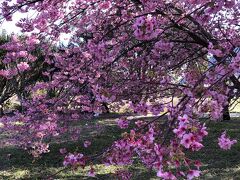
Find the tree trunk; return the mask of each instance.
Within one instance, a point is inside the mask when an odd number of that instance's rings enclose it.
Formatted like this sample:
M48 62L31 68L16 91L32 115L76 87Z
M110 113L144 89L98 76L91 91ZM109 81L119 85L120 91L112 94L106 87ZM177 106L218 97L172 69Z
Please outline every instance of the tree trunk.
M4 115L3 108L0 104L0 117L2 117Z
M230 120L231 120L229 109L229 103L224 107L223 112L223 121Z
M230 89L230 91L228 93L228 97L227 101L228 101L226 105L224 106L222 119L223 121L227 121L231 120L229 108L231 108L229 106L233 97L234 97L234 88L229 87Z
M104 105L105 111L108 115L110 112L110 110L107 104L108 103L102 103L103 107Z

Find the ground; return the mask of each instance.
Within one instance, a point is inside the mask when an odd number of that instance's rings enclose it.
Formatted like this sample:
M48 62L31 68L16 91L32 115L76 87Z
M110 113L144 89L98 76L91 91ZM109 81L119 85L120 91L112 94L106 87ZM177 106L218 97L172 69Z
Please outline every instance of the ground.
M65 147L68 151L72 152L76 150L84 154L89 154L98 152L110 145L112 141L120 137L123 131L116 126L115 117L108 117L99 118L89 121L83 121L79 124L75 124L75 126L81 126L81 138L76 142L68 140L61 141L51 144L50 153L43 155L42 158L34 160L26 151L19 149L13 146L2 146L0 149L0 179L44 179L61 170L53 179L101 179L108 180L117 178L113 174L116 170L123 167L112 166L106 167L98 162L94 164L97 174L96 178L91 178L87 177L87 171L89 167L75 171L69 170L69 169L61 171L63 168L62 161L63 163L63 157L59 152L59 147ZM231 179L240 179L240 118L234 118L230 121L222 122L217 122L207 121L209 129L209 136L203 140L205 148L196 153L189 154L190 157L194 159L200 159L204 164L202 168L203 173L200 179L217 179L215 180L224 179L228 180ZM136 160L133 166L126 167L134 174L132 179L139 180L157 179L155 172L150 172L146 169ZM230 137L238 139L239 142L228 151L224 151L219 148L217 144L217 139L225 128ZM83 140L92 140L92 145L88 148L83 148ZM86 123L92 127L100 127L96 132L88 128L84 128ZM0 142L6 137L2 134L0 137Z

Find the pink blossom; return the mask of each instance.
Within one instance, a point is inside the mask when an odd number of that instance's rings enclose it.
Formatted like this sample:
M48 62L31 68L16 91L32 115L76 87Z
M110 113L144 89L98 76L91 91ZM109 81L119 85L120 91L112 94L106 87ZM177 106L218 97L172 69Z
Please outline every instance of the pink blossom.
M91 165L91 167L88 173L88 176L93 177L95 177L96 173L95 175L95 171L93 167Z
M195 143L194 141L191 145L191 149L194 151L198 151L204 146L200 143L195 141Z
M142 37L144 33L142 30L138 29L137 28L134 32L134 35L139 38L143 38Z
M18 53L19 57L27 57L28 55L27 51L21 51Z
M140 120L139 120L135 122L135 125L138 127L140 127L144 125L146 123Z
M183 116L179 116L178 119L180 123L179 124L181 125L187 123L189 123L188 117L185 113Z
M163 172L160 170L159 172L158 170L157 176L162 178L166 180L176 180L177 178L170 172Z
M103 10L105 10L111 7L111 3L108 1L104 1L106 2L102 2L100 5L100 8Z
M194 137L192 133L188 133L190 134L184 134L182 140L181 139L181 143L185 148L189 149L192 144L194 141Z
M117 120L118 125L121 129L125 129L128 128L129 122L126 118L123 117Z
M188 180L192 180L193 178L201 176L200 175L200 171L198 170L189 170L187 174L187 178Z
M143 16L138 18L137 18L134 25L137 26L143 26L145 22L145 18Z
M173 46L173 43L168 42L164 42L163 40L156 42L154 46L155 50L160 51L163 53L167 53L166 54L170 52Z
M75 113L70 116L74 119L78 119L79 117L80 116L76 113Z
M160 31L159 30L155 28L156 23L156 19L154 17L150 16L145 16L147 17L142 16L137 18L133 26L134 30L134 34L137 39L142 40L149 40L153 38L157 37Z
M231 146L236 143L237 143L237 140L231 140L227 137L226 132L227 131L224 131L221 136L222 137L218 138L218 144L220 147L221 148L224 150L228 150L231 149Z
M84 140L84 147L86 148L90 146L91 144L91 142L86 140L85 142Z
M35 36L31 36L27 39L26 43L30 46L33 46L40 43L40 42Z
M75 154L69 153L71 154L66 155L63 163L64 166L85 166L85 159L83 155L84 154L76 153Z
M26 62L19 62L21 63L17 64L17 67L20 72L23 72L29 69L30 67L28 63Z
M208 135L207 129L206 131L207 127L206 129L205 124L203 124L203 125L199 132L198 133L198 138L201 139L203 138L200 138Z
M8 70L0 70L0 76L2 76L6 78L8 78L10 75L10 71Z
M59 150L61 154L66 154L67 152L66 148L62 148Z
M172 131L180 138L186 133L187 127L186 125L181 125L183 126L179 126L177 130L176 128Z
M118 170L116 173L117 176L122 180L130 180L132 175L133 174L126 170Z
M50 152L49 148L49 144L44 143L40 142L35 142L32 146L31 154L35 157L38 157L42 154Z
M73 154L69 154L69 155L65 157L65 159L63 163L64 166L75 164L77 161L77 157Z
M197 167L198 171L199 169L202 165L202 163L198 160L197 159L194 163L194 166Z

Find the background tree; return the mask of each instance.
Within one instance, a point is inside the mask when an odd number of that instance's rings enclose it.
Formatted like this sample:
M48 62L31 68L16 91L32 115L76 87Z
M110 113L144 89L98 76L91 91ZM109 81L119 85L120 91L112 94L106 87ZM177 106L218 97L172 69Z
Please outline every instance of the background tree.
M44 68L44 58L41 54L41 50L36 48L29 53L32 53L27 55L27 51L20 51L18 55L13 51L9 50L1 49L1 73L2 75L6 75L6 77L2 76L1 77L1 87L0 91L1 93L0 100L0 104L3 108L4 107L4 103L8 101L9 99L15 95L17 96L20 102L21 103L23 99L29 97L31 93L25 88L29 86L29 85L33 85L37 82L43 80L43 77L42 72ZM6 34L2 34L1 37L1 42L0 46L4 48L5 45L11 45L11 38L10 36ZM28 58L34 60L35 62L31 63L32 68L30 71L26 72L22 72L22 67L23 69L25 65L27 70L30 66L23 61ZM18 71L18 73L13 71L10 71L7 75L7 69L12 68L12 67L16 67ZM20 39L24 39L24 37L19 37ZM18 37L15 37L13 34L13 39ZM15 57L19 59L16 61ZM21 105L20 103L20 109L18 110L21 110ZM15 78L11 78L11 76L14 76L14 77ZM11 60L14 58L14 61ZM36 57L36 61L35 60Z

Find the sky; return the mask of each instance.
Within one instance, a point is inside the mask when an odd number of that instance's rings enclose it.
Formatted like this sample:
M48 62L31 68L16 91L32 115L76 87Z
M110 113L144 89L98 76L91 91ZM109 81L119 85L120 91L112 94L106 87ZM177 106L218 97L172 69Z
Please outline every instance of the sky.
M12 20L13 21L5 21L1 24L0 25L0 35L2 31L5 30L7 34L13 34L11 33L18 34L22 34L21 31L21 29L15 25L21 18L25 18L29 16L29 15L33 15L33 11L31 14L27 13L21 13L17 12L13 15ZM63 32L60 36L60 42L66 44L68 43L68 39L70 38L70 35L66 34L63 34Z
M15 23L22 18L27 17L27 16L26 12L25 14L17 12L15 13L14 14L12 18L12 21L4 21L2 25L0 22L0 33L2 30L6 30L7 34L16 33L14 34L19 34L20 32L20 28L16 27ZM11 2L8 2L11 4L16 3L16 0L11 0ZM3 1L5 0L0 0L0 4Z
M1 30L6 30L7 34L9 34L13 33L17 34L21 33L20 30L20 28L15 25L16 22L22 18L26 17L26 14L18 13L18 12L14 14L13 19L12 21L4 21L3 24L0 24L0 30L3 31Z

